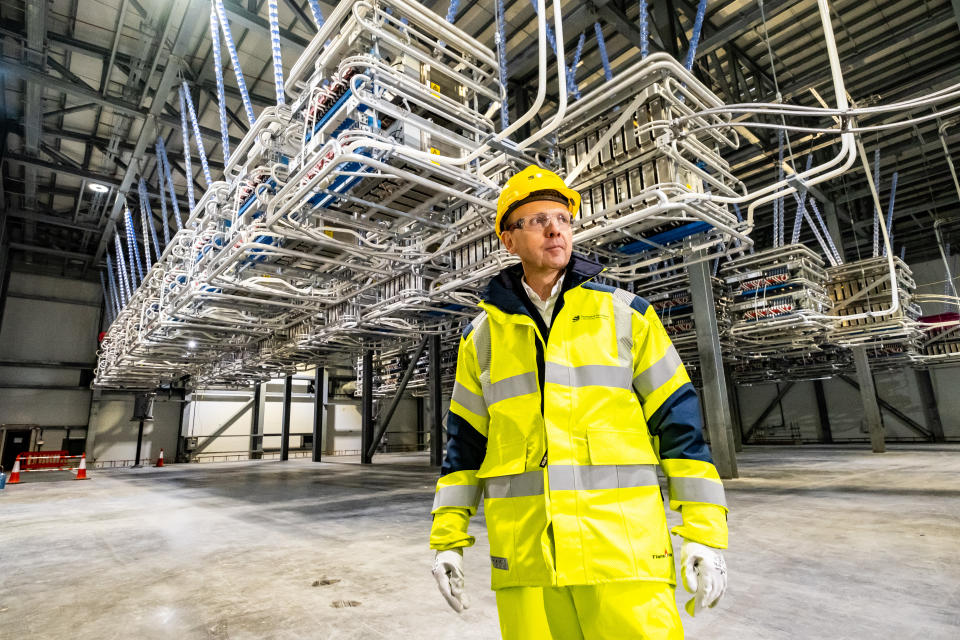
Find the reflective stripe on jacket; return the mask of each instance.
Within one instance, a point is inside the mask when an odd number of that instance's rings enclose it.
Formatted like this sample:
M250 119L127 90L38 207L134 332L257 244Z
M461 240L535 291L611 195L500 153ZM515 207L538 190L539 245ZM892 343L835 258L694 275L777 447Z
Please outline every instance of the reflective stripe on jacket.
M567 268L561 294L549 330L522 291L520 265L505 270L490 283L480 313L463 332L447 426L447 452L435 498L431 548L442 549L471 545L466 526L483 498L491 551L493 588L585 584L635 579L675 582L673 557L656 470L658 463L668 479L670 507L682 512L684 521L673 533L715 547L726 547L726 507L723 488L703 438L698 400L681 361L650 304L631 293L589 281L601 271L601 266L574 255Z

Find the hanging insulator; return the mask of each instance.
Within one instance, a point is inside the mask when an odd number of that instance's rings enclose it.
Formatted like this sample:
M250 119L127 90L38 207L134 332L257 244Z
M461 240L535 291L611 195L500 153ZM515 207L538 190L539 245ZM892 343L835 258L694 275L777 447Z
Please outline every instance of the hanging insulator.
M459 0L450 0L448 11L446 17L446 21L452 25L455 21L456 15L458 11L459 7Z
M116 229L114 230L115 246L115 254L117 262L117 266L120 276L123 294L121 297L123 306L126 306L127 302L132 296L132 291L124 257L123 249L119 235Z
M507 45L505 33L505 12L503 0L497 0L496 9L496 20L497 24L496 39L499 68L499 76L501 88L501 102L500 106L501 124L502 129L506 129L509 125L509 109L507 95L507 60L506 49Z
M803 219L806 212L807 192L805 189L800 192L800 198L791 238L791 244L795 244L799 242ZM813 157L811 152L807 157L805 169L805 173L811 170Z
M639 26L640 36L640 43L641 59L647 57L649 50L649 26L648 21L649 17L647 0L639 0L639 14L640 22Z
M215 7L211 4L210 25L210 31L212 46L212 51L217 90L217 100L219 115L222 148L224 161L224 165L229 164L230 152L228 125L225 100L225 87L224 83L219 26Z
M817 221L824 233L827 242L835 259L831 261L834 266L844 263L835 245L832 237L827 227L819 210L816 200L811 197L809 200L811 208L814 212Z
M223 32L239 89L249 123L252 127L255 121L255 117L236 48L233 40L228 18L224 5L222 0L214 0L221 27Z
M187 176L187 196L191 214L196 205L193 184L192 160L190 150L187 114L185 105L183 88L181 87L179 91L179 97L181 121L181 131L185 171ZM165 216L163 221L167 222Z
M876 258L879 254L879 227L881 212L875 203L874 207L873 228L873 237L872 256ZM880 149L875 149L874 156L873 180L875 190L879 195L880 185Z
M585 34L581 32L578 42L571 67L567 71L567 87L568 95L572 95L575 99L579 100L581 95L575 79L577 66L579 66L583 45L585 41Z
M318 0L309 0L309 4L318 30L322 27L325 21L319 4Z
M270 31L274 76L277 104L285 104L282 55L280 38L278 4L278 0L268 0L268 12Z
M598 46L604 71L605 78L607 82L611 81L613 78L604 38L602 32L599 22L595 22L594 28Z
M898 172L894 171L892 178L891 191L890 196L886 220L887 233L890 246L893 247L893 228L892 230L894 204L898 180ZM886 244L884 244L882 252L883 257L887 255Z
M695 18L692 32L689 44L689 48L687 58L685 63L685 67L688 71L692 70L696 55L696 51L700 37L707 7L707 0L700 0Z
M134 290L138 287L144 276L142 264L132 218L129 208L125 206L125 221L126 241L129 254L130 264L130 271L132 278L132 289Z
M208 188L213 182L202 140L201 133L196 114L192 98L185 80L181 87L181 96L185 102L192 126L194 135L194 141L198 150L198 154L200 158L203 172Z
M148 275L152 267L152 262L150 242L150 235L148 230L150 226L148 220L146 211L143 205L143 201L140 202L141 223L144 247L144 254L146 265L146 272Z
M163 171L172 206L174 213L174 217L178 231L183 228L183 224L179 208L179 205L174 187L170 165L166 152L162 137L158 136L156 145L159 152ZM190 181L191 177L189 175L186 180Z

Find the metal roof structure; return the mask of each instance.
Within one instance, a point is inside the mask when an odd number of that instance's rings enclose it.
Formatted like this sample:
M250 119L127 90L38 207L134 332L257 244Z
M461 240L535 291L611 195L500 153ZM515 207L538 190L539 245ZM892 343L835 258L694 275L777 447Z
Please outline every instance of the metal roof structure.
M158 187L154 140L161 135L169 150L174 183L184 209L187 179L201 193L206 185L195 153L190 177L184 168L178 86L185 80L190 87L215 179L223 168L207 0L28 0L0 6L0 20L3 129L0 240L14 264L40 272L95 277L113 233L122 231L123 193L135 195L141 175L155 197ZM726 103L777 102L809 106L834 103L815 0L710 0L693 69ZM952 84L960 75L960 0L835 0L831 5L847 90L857 106L894 103L923 96ZM907 261L932 259L939 254L932 227L934 219L947 219L946 234L960 244L957 200L940 140L941 121L933 118L911 126L863 135L868 153L880 149L880 198L885 207L890 196L892 172L898 172L894 226L896 250L905 247ZM563 1L563 46L571 60L582 33L585 41L575 77L583 93L606 80L594 24L601 28L613 74L638 59L640 52L639 3L622 0ZM254 109L275 104L266 0L224 0ZM531 0L505 1L508 85L511 110L524 111L536 90L536 14ZM836 208L847 255L870 254L874 204L859 164L842 178L821 186L813 195ZM649 0L649 49L685 57L698 5L694 0ZM747 143L727 159L751 186L776 180L779 144L776 130L739 128ZM307 0L283 0L279 6L285 71L290 69L317 30ZM456 25L492 47L495 39L495 0L466 0L456 5ZM829 156L837 138L818 133L790 133L786 159L801 167L810 152L817 158ZM224 52L230 139L237 143L248 129L238 89ZM755 234L759 247L768 246L772 216L761 214ZM862 127L907 118L907 112L862 118ZM949 148L960 142L960 123L943 129ZM426 0L424 8L446 16L450 3ZM543 115L556 105L555 87L551 84ZM931 107L917 107L913 116L932 114ZM327 16L333 5L321 1L320 8Z

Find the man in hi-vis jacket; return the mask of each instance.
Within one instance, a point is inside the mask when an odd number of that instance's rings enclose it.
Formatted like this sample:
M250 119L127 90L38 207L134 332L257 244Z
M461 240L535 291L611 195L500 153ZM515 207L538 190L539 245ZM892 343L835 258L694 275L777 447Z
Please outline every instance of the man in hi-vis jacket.
M695 607L714 606L726 590L726 570L721 550L727 546L726 504L723 487L704 441L697 394L653 307L639 296L593 281L603 268L572 252L571 220L579 210L580 196L551 171L532 165L506 182L497 203L496 230L506 249L522 262L504 270L489 282L479 314L463 331L447 427L447 451L435 497L430 545L436 552L434 574L448 603L458 612L468 606L463 580L462 549L473 544L467 525L483 497L490 548L493 581L503 639L683 638L683 632L676 604L674 560L657 473L658 464L668 479L670 508L681 511L683 523L671 531L683 538L681 563L685 587L695 593Z

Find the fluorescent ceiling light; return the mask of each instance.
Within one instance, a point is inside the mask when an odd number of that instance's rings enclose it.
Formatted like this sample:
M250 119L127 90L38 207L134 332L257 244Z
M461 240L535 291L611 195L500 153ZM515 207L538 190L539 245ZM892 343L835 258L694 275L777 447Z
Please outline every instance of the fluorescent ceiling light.
M89 183L89 189L96 193L105 193L109 191L109 187L105 185L97 183Z

